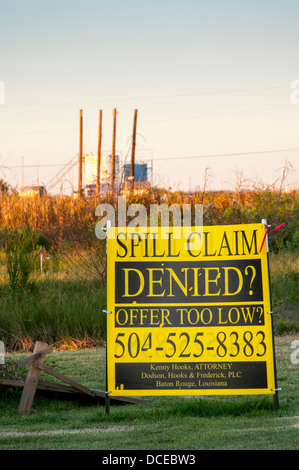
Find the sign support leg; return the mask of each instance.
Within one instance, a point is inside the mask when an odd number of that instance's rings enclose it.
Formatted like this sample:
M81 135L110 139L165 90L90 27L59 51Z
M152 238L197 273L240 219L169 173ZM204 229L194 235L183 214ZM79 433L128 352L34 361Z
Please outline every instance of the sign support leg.
M274 406L275 410L278 410L279 408L279 404L278 391L276 391L274 397Z
M106 416L109 416L110 414L110 397L108 393L110 392L106 391L105 398L105 412Z
M273 316L272 299L271 288L270 271L269 258L269 247L268 240L267 225L267 221L266 219L262 219L262 223L265 224L266 234L266 238L267 260L268 269L269 289L270 298L271 322L272 334L273 350L273 354L274 372L275 384L274 405L274 409L277 410L279 409L279 400L278 395L277 376L276 363L275 348L274 333Z
M107 333L106 344L106 382L105 401L105 415L108 416L110 415L110 398L108 388L108 363L107 365L108 359L108 316L106 315L106 328ZM106 314L108 313L109 312L105 311Z

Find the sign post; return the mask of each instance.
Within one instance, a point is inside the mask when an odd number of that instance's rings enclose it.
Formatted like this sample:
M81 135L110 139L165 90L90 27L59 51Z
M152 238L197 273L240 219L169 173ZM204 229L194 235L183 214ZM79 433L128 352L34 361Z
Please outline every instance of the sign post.
M265 236L264 234L266 244L267 262L268 268L269 288L270 304L271 324L272 329L273 345L273 357L274 369L275 383L275 387L274 392L275 390L274 399L274 406L276 410L279 408L279 403L278 392L280 389L278 388L277 381L276 363L275 352L274 336L273 319L272 300L271 289L270 274L269 257L269 253L268 232L268 226L267 221L266 219L262 219L262 223L264 224L265 230Z
M270 287L267 248L260 250L265 234L265 224L258 224L203 227L198 231L182 229L178 238L172 228L166 232L161 229L140 228L136 230L124 228L115 229L115 236L107 239L107 336L107 390L110 396L129 395L198 395L277 394Z

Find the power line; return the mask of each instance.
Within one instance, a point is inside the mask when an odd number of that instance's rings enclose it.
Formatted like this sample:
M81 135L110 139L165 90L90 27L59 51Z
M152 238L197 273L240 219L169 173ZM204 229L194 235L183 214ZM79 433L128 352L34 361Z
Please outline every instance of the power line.
M207 158L228 157L241 156L256 155L289 152L294 152L299 151L299 148L293 148L289 149L281 149L265 150L257 151L241 152L221 154L208 154L192 156L167 157L153 158L153 162L158 161L167 160L171 161L175 160L196 159ZM22 165L4 166L6 167L0 165L0 168L12 169L17 168L27 168L50 167L62 167L68 164L69 162L64 163L55 164L36 164Z
M245 92L260 91L291 88L286 85L276 85L278 86L262 87L255 87L234 89L214 90L210 90L194 92L190 92L173 94L149 95L136 97L117 98L117 101L139 100L164 99L182 97L216 94L239 93ZM93 100L68 101L41 103L32 103L5 105L5 108L40 107L46 106L69 105L79 104L86 103L98 103L115 101L115 98L101 98Z
M33 168L40 167L55 167L64 166L68 163L61 163L59 164L40 164L22 165L18 165L8 166L10 167L5 166L5 168L9 169L20 168L26 168L35 167ZM0 166L1 169L3 167L1 166Z
M235 115L247 113L252 113L266 111L271 111L275 109L292 108L295 106L291 104L285 105L277 105L261 108L245 109L237 111L230 111L219 113L215 113L198 116L181 117L166 119L162 119L147 121L143 121L142 124L155 124L171 122L180 121L195 120L207 118L212 117L218 117L231 115ZM77 128L54 129L26 131L6 133L4 138L12 136L23 135L46 134L64 132L73 132L77 131ZM85 129L89 130L98 128L95 126L87 126ZM126 123L120 123L119 126L121 127L130 125L132 124ZM105 125L102 127L110 127L109 125Z
M248 155L258 155L262 154L275 153L290 152L299 151L299 148L295 148L293 149L289 149L267 150L262 151L246 152L230 153L226 154L216 154L204 155L192 156L170 157L159 157L154 159L154 161L163 160L169 160L174 161L172 160L187 159L212 158L223 157L243 156Z

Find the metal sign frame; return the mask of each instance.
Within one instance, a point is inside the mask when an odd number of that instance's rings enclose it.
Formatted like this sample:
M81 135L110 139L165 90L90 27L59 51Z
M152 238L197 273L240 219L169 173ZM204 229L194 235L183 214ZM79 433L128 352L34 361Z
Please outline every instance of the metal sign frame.
M107 239L107 396L172 395L248 395L273 394L276 407L278 402L269 268L268 243L260 251L265 235L265 220L258 224L202 227L200 231L182 229L178 239L171 230L141 228L137 229L115 228L114 236Z

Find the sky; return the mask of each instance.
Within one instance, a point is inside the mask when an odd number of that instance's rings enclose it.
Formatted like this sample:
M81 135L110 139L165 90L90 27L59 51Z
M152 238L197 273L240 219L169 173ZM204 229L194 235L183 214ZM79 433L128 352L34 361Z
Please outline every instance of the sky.
M299 78L298 46L299 42L299 2L295 0L208 0L116 0L112 2L97 0L0 0L0 96L0 177L13 186L46 184L79 152L79 112L83 110L83 154L97 153L99 109L102 109L102 153L111 153L112 139L113 108L117 109L116 130L116 149L122 160L130 161L134 111L138 109L136 156L138 161L151 161L153 169L153 183L174 189L228 189L255 184L280 185L284 166L288 168L285 184L290 189L299 188L299 95L292 86ZM77 171L63 180L63 192L77 186Z

